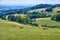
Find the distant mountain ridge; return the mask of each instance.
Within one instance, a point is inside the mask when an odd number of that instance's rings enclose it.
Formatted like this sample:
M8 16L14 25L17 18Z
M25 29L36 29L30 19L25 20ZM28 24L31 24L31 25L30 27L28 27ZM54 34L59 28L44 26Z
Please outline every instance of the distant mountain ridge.
M60 7L60 4L52 4L54 5L50 4L39 4L35 6L24 6L26 5L22 6L18 5L20 6L8 6L0 5L0 8L5 8L16 9L25 9L23 8L28 9L34 9L45 8L52 7L52 8L56 7Z
M4 6L0 5L0 10L1 8L4 9L8 9L6 8L11 9L23 9L29 7L27 6Z
M32 6L1 6L0 4L0 12L3 13L8 14L19 13L17 14L28 12L28 11L38 9L45 8L49 9L50 7L52 9L56 7L60 7L60 4L52 4L54 5L50 4L38 4L40 5ZM1 9L2 9L2 10L1 11ZM10 13L11 12L13 13Z
M31 10L43 8L47 8L52 7L50 8L60 7L60 4L52 4L54 5L50 4L38 4L38 5L28 8L27 9Z

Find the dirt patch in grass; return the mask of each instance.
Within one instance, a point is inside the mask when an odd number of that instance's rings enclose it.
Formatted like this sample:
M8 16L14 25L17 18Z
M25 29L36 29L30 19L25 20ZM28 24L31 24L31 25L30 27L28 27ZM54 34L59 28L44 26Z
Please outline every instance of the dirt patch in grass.
M33 27L30 25L25 25L20 23L14 22L3 22L5 23L14 24L12 25L17 25L25 27Z

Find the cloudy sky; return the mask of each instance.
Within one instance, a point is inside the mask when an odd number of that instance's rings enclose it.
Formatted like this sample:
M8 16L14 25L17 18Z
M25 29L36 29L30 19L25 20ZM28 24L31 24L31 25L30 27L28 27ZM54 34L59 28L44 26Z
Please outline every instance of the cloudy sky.
M60 4L60 1L58 0L0 0L0 5L31 5L42 4Z

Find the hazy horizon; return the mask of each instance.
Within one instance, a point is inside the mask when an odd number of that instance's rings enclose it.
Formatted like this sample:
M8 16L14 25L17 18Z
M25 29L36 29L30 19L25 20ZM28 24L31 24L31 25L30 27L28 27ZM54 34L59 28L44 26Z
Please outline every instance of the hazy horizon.
M60 4L60 1L58 0L0 0L0 5L5 5L9 6L20 5L25 6L23 5L27 6L31 5L44 4Z

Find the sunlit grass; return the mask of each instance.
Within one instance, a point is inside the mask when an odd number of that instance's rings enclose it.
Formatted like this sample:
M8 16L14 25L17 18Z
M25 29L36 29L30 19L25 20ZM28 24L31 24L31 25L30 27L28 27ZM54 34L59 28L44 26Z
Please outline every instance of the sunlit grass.
M13 24L8 24L4 23L4 21L0 22L0 40L60 40L60 29L54 28L49 28L45 30L42 29L44 28L36 27L22 27L24 28L20 29L21 26L15 25L15 27L13 27ZM5 22L6 22L7 21L5 21Z
M44 25L53 26L60 26L60 22L54 21L49 18L43 18L41 21L41 19L36 22L40 25Z

